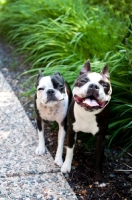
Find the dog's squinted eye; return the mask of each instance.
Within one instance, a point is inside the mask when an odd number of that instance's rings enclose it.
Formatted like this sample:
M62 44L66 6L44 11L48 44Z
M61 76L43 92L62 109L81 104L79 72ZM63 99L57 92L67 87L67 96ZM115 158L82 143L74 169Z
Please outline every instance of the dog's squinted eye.
M106 84L105 82L103 85L104 88L107 88L108 86L107 82Z
M38 88L38 90L44 90L44 88Z
M59 89L63 89L65 87L61 84L59 84L58 87Z
M88 82L88 78L84 78L80 80L78 80L75 84L75 86L80 87L87 83Z
M107 86L109 85L105 82L101 85L105 88L109 87Z
M86 79L82 80L84 79L80 80L80 83L84 83L84 84L88 81Z
M108 86L108 83L103 81L100 81L100 84L105 88L109 87Z

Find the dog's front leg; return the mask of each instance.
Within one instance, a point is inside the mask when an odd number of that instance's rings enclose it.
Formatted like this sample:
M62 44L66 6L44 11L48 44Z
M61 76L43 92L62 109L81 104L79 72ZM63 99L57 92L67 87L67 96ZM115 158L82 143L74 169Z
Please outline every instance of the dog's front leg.
M44 131L44 121L40 119L37 119L37 124L38 132L39 140L39 144L35 151L36 154L39 155L43 155L45 152L45 146Z
M77 135L78 134L73 131L69 130L68 129L67 138L67 150L66 155L65 162L64 162L62 167L61 170L62 173L66 173L71 171L71 165L73 157L73 152L76 140Z
M102 172L102 165L104 154L104 148L105 138L101 135L97 135L96 138L96 158L95 173L95 182L100 185L97 186L102 187L106 186L106 183L105 185L104 180Z
M64 141L66 133L66 132L62 123L59 123L58 139L58 146L56 154L54 163L61 167L63 163L62 155L63 151Z

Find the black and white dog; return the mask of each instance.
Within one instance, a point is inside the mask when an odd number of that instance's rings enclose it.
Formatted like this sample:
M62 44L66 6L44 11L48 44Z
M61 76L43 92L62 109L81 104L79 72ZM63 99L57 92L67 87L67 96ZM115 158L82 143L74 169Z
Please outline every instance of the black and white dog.
M66 132L67 114L68 106L70 102L71 94L71 90L68 84L62 77L58 72L51 76L44 76L40 71L39 73L36 84L37 92L36 90L34 105L35 105L36 117L38 130L39 140L39 144L35 152L37 155L41 155L45 153L45 149L44 128L44 121L46 120L51 121L55 121L57 122L59 126L58 137L58 146L55 158L55 161L54 161L57 165L62 166L63 162L62 157L64 141Z
M73 98L71 103L69 107L68 116L68 123L69 127L67 133L67 152L65 161L61 169L62 173L70 172L71 168L71 165L73 157L73 151L77 135L77 132L81 131L83 132L92 133L96 138L96 153L95 176L95 180L98 185L104 188L105 184L103 181L102 168L102 161L104 153L104 144L105 136L107 132L109 115L109 102L111 98L112 91L108 69L107 64L100 73L93 72L92 73L89 60L84 65L83 69L81 70L80 74L74 84L73 93Z

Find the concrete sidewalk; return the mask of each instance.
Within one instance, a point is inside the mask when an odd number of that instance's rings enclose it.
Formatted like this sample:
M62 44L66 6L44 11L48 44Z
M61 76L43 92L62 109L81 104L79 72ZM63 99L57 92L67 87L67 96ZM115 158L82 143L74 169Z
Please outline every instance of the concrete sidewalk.
M68 200L77 199L77 198L65 179L63 175L60 173L60 169L54 165L53 159L50 154L47 150L45 155L40 157L34 154L35 149L38 143L38 137L35 129L31 123L19 101L1 73L0 71L0 200L12 199L27 200L38 200L42 199L51 200Z

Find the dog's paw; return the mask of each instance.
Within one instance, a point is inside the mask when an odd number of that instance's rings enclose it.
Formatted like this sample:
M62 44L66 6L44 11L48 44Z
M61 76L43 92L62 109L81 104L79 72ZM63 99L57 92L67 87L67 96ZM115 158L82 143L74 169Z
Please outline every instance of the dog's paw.
M96 185L101 188L104 187L106 187L106 183L102 182L103 183L95 182Z
M63 162L62 158L60 158L56 157L54 161L54 163L60 167L62 167L63 163Z
M102 174L101 173L97 173L95 176L95 183L98 187L102 188L100 187L106 187L105 179L104 179Z
M65 162L64 163L62 166L61 171L63 173L67 173L68 171L68 174L71 170L71 165L69 163Z
M35 154L38 155L43 155L45 152L45 147L43 146L38 146L35 151Z

